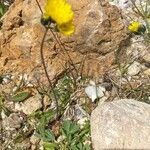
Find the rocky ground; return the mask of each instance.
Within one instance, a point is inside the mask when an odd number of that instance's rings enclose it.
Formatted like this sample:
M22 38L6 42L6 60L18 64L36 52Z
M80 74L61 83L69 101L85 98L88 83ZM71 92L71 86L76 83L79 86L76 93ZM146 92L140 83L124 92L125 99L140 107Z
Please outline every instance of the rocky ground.
M69 37L65 37L58 33L55 33L57 39L61 39L61 47L49 31L46 38L43 49L48 72L54 88L50 88L41 63L40 50L41 41L45 30L40 21L41 17L41 12L36 1L24 0L15 0L1 19L0 42L0 107L0 145L2 150L41 150L39 149L52 150L56 149L65 150L88 150L92 149L96 150L105 149L150 149L150 138L149 140L150 126L149 118L150 116L150 62L150 47L147 35L135 34L129 31L128 28L130 21L137 20L144 24L144 19L136 12L132 9L136 7L131 1L119 0L113 0L109 1L103 0L84 0L76 2L75 0L69 0L75 13L75 21L76 30L73 36ZM57 115L57 106L56 99L58 100L59 110L59 115ZM43 8L45 1L41 1L39 5ZM140 6L136 0L136 6ZM142 6L147 2L143 1Z

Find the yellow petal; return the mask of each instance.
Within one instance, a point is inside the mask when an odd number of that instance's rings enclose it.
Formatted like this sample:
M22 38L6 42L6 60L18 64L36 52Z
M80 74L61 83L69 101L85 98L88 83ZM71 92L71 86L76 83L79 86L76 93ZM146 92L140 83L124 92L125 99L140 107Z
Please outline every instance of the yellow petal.
M47 3L45 7L45 16L50 16L52 20L53 20L58 24L60 24L67 23L67 22L72 20L73 18L73 11L71 10L71 6L65 1L67 0L47 0Z
M136 21L135 21L131 23L128 27L129 30L133 32L138 32L138 31L141 26L140 22Z
M67 22L69 23L65 23L57 26L58 30L65 35L70 35L74 32L75 28L72 22Z
M65 35L69 35L73 33L74 32L74 28L73 21L74 14L71 8L70 4L67 3L66 0L47 0L47 3L45 7L43 18L46 19L50 18L55 22L56 22L58 30Z

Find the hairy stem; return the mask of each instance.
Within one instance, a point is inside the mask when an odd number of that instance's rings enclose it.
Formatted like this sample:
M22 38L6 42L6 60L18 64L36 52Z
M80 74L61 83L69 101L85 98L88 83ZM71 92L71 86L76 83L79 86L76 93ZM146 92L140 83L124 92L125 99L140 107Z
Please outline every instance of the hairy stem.
M44 70L46 77L49 83L49 85L51 89L54 96L54 98L56 105L56 110L57 116L56 117L60 116L59 115L59 106L58 102L57 97L54 90L53 85L49 77L46 65L45 61L44 56L43 48L45 39L48 31L49 29L50 28L46 27L46 30L43 36L41 43L40 52L41 60Z

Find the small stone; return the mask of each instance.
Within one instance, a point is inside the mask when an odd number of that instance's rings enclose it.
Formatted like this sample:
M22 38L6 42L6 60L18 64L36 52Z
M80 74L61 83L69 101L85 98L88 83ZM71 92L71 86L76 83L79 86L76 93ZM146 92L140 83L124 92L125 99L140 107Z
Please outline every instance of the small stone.
M4 128L8 130L19 129L21 126L21 124L23 120L19 115L20 114L15 113L11 113L13 114L10 114L10 116L4 119L3 120L3 127L6 127Z
M18 87L16 86L11 90L15 93L17 91Z
M143 58L146 62L150 62L150 53L147 53L147 54L143 56Z
M98 105L102 105L108 98L109 97L103 96L98 103Z
M88 120L88 119L89 118L85 117L81 119L77 122L79 124L81 129L83 128Z
M3 119L7 117L4 110L2 108L1 115L2 120Z
M20 143L16 143L15 147L18 149L27 150L29 150L31 145L29 139L28 139L24 140L24 141Z
M119 2L118 6L122 9L126 9L130 7L132 7L133 4L132 3L130 0L119 0L118 4Z
M38 144L40 141L40 139L36 136L33 134L30 138L30 142L34 145Z
M21 109L26 115L29 115L42 107L41 99L40 94L39 96L38 94L34 96L29 98L30 99L27 99L23 104L22 102Z
M90 79L89 84L95 86L97 84L93 81L91 80Z
M98 98L100 98L104 96L104 92L107 90L105 88L101 86L92 85L90 86L89 86L85 88L85 92L92 101L93 102Z
M3 77L3 84L7 84L11 82L11 75L7 75Z
M86 117L87 119L88 115L85 110L84 111L80 105L76 104L74 110L75 119L78 120L80 120Z
M64 135L60 135L57 140L57 142L62 142L66 137Z
M98 107L92 112L91 117L91 134L92 142L94 150L113 149L149 149L150 147L150 136L149 138L150 132L150 105L145 103L141 102L131 99L121 99L123 100L118 100L110 102L104 102L103 105L98 105Z
M15 107L15 103L12 101L5 101L4 104L9 111L12 112L16 112Z
M143 72L143 73L148 76L150 76L150 69L148 69Z
M17 103L13 104L15 105L15 110L17 111L21 111L22 110L21 107L21 103Z
M45 108L51 105L51 103L50 99L46 94L43 99L44 106Z
M106 90L107 91L111 91L113 86L111 82L104 82L100 85L103 86Z
M140 71L141 69L140 63L139 63L135 61L136 62L134 62L129 66L128 70L127 74L128 72L128 75L133 76L137 75Z
M37 149L36 145L31 145L31 150L36 150Z
M111 97L116 97L118 93L118 88L114 86L113 87L111 93Z

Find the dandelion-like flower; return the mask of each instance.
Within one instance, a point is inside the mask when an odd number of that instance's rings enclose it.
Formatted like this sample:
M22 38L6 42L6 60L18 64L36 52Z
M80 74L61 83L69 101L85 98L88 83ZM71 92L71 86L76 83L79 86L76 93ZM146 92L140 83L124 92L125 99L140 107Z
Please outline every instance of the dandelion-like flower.
M58 30L65 35L70 35L74 32L75 26L74 28L73 20L74 14L71 8L71 5L66 2L66 0L47 0L47 3L45 7L43 17L45 20L49 20L49 19L56 23L57 27Z
M138 32L139 29L141 25L140 22L136 21L135 21L131 23L128 27L129 30L133 32Z
M133 21L128 27L128 29L132 32L137 34L144 33L146 31L146 27L139 22L137 21Z

